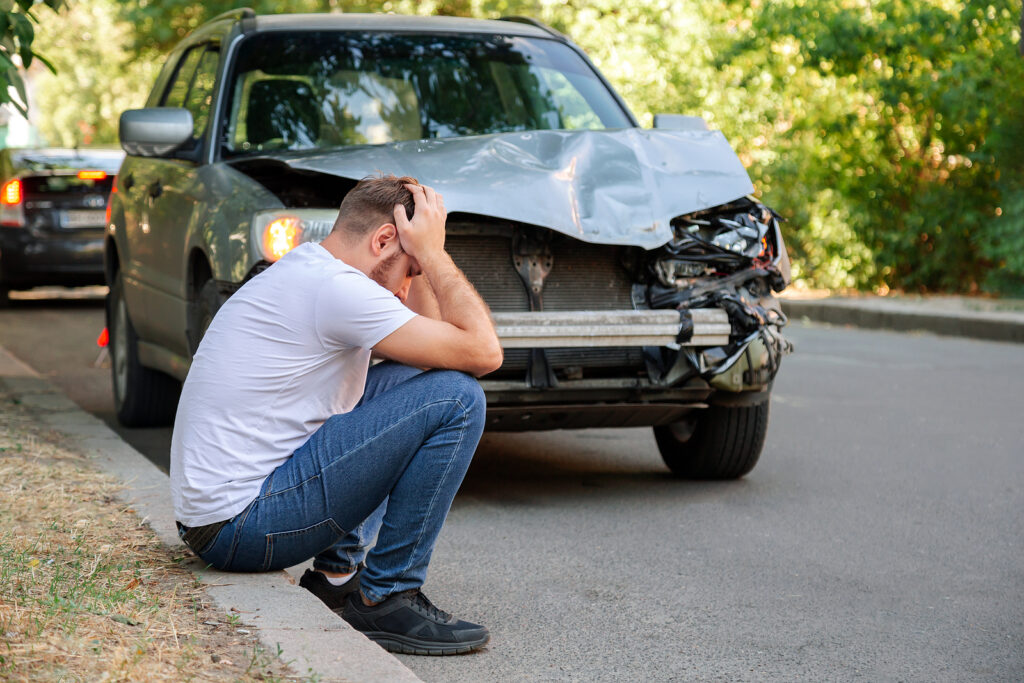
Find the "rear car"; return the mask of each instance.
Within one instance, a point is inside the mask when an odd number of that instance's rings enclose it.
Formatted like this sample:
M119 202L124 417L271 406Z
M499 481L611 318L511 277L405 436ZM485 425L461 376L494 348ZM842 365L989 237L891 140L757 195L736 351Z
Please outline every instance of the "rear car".
M692 116L656 116L656 129L642 129L629 109L576 44L536 22L364 15L258 15L242 10L218 17L185 39L171 55L143 109L123 113L120 135L128 155L117 179L106 248L115 396L119 418L126 424L149 424L173 418L176 382L183 380L206 327L225 298L301 242L323 239L332 227L343 195L360 179L379 171L415 177L443 193L449 214L446 248L490 306L506 354L503 367L480 381L488 398L488 430L501 431L633 426L653 427L662 456L672 472L684 477L735 478L753 469L764 445L772 383L789 344L780 332L786 321L773 294L788 285L789 267L778 214L755 199L750 178L723 135Z
M107 201L114 177L124 157L121 150L27 149L0 149L0 301L6 301L9 291L50 285L67 286L104 285L103 250Z

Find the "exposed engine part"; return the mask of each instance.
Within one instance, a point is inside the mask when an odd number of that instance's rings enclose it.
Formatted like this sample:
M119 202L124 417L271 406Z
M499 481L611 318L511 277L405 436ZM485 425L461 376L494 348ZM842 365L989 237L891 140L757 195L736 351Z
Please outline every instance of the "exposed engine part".
M516 271L526 287L531 311L543 311L543 291L545 279L550 273L554 262L550 240L550 233L543 231L528 231L518 230L514 235L512 243L512 258ZM557 386L557 380L544 348L531 349L526 376L527 385L536 388L549 388Z
M545 279L551 271L553 264L553 256L550 241L550 234L545 231L517 231L513 237L512 252L513 263L517 272L526 286L530 300L530 309L534 311L543 310L543 289Z
M768 248L766 238L769 227L767 224L755 219L749 214L739 214L733 219L718 217L718 228L711 242L715 246L753 258L761 257Z
M785 286L785 278L780 270L780 258L783 252L777 243L782 237L777 237L779 216L766 206L750 199L742 199L720 207L678 217L673 222L675 237L647 262L648 283L653 287L684 290L702 285L708 276L727 276L752 268L765 271L772 290L781 291Z
M757 268L742 271L713 280L701 279L691 286L681 287L663 287L653 283L648 289L648 303L651 308L696 308L705 307L704 304L713 301L717 292L728 292L738 287L747 286L751 281L755 281L760 278L770 278L772 274L769 270Z

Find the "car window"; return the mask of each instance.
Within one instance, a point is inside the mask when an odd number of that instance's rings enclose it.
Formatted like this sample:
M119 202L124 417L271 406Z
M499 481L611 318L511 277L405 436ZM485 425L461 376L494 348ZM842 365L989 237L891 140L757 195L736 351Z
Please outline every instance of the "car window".
M205 46L198 46L190 49L181 60L174 76L166 91L160 106L169 107L182 107L198 63L205 49Z
M293 150L530 130L619 128L633 125L614 97L586 61L569 46L553 40L494 35L428 35L385 33L315 32L299 34L281 32L258 34L242 43L229 86L230 97L225 152L228 156L278 149Z
M199 139L205 130L209 115L219 58L219 51L212 47L203 52L196 69L195 75L182 105L189 110L193 117L194 127L193 138Z
M541 69L540 74L544 96L554 103L553 109L557 116L558 128L571 129L591 129L602 128L600 119L594 111L588 104L585 97L565 74L552 69Z

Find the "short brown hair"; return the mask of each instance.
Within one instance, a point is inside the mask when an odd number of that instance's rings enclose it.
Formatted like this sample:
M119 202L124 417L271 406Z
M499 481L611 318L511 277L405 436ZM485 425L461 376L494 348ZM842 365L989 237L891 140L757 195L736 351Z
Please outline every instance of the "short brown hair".
M414 200L412 194L404 185L408 184L419 185L418 181L411 177L397 177L393 175L363 177L345 196L341 204L339 213L333 231L343 231L348 237L358 239L381 225L394 222L394 207L398 204L404 205L408 219L412 219L414 212Z

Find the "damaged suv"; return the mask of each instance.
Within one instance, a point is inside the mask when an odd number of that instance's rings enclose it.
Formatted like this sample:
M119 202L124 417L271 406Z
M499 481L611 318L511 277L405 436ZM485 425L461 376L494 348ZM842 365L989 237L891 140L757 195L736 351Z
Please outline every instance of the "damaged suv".
M227 297L297 244L326 237L345 193L361 178L379 172L413 176L443 193L449 213L446 248L491 308L506 355L502 368L481 380L488 399L488 429L499 431L651 425L664 461L677 476L734 479L754 468L765 440L771 385L789 345L780 332L786 320L772 294L786 287L790 274L777 214L753 198L750 177L723 136L692 117L658 116L655 130L644 129L582 51L564 36L530 20L494 21L373 15L257 15L240 9L216 18L187 37L169 56L145 107L122 114L120 136L127 155L109 202L106 268L110 289L108 312L117 415L126 426L171 421L180 385L209 321Z

